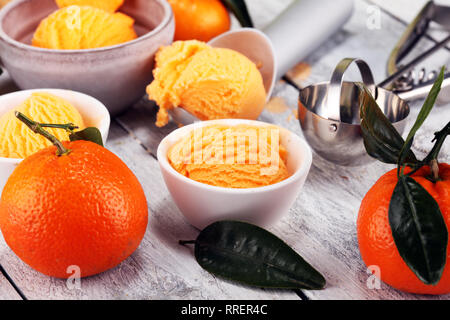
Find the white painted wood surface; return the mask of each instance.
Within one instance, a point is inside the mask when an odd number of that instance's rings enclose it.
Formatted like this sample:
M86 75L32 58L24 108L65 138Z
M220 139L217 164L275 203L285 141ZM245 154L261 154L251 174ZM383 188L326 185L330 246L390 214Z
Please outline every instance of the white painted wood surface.
M113 121L107 147L122 158L135 173L143 185L150 207L149 227L142 245L132 256L116 268L100 275L82 280L81 289L69 289L63 281L44 276L34 271L18 259L0 237L0 263L29 299L299 299L296 293L289 291L272 291L247 288L215 278L200 268L192 257L192 248L178 246L177 240L194 238L198 232L186 223L171 199L165 187L155 158L156 148L161 138L177 126L171 125L159 130L154 126L155 108L151 103L141 102ZM369 290L366 285L368 275L359 254L355 223L361 199L373 183L390 168L378 163L359 168L347 168L335 166L314 155L314 163L304 189L288 215L270 230L278 235L326 276L328 283L326 289L319 291L303 291L309 299L448 299L450 296L433 297L412 295L399 292L383 284L380 290ZM406 26L402 21L382 12L382 24L380 30L369 30L366 25L368 16L366 7L375 1L386 10L392 9L392 15L398 15L397 2L406 1L411 5L402 8L413 16L415 8L422 5L423 0L356 0L354 16L345 27L305 61L312 66L310 75L306 80L290 79L302 86L321 81L328 80L334 67L340 59L350 56L363 58L370 64L377 80L381 81L385 76L385 64L390 51ZM285 112L275 114L265 110L260 119L282 125L301 135L299 124L294 115L297 104L298 90L281 80L275 88L274 95L284 100L288 108ZM414 150L422 155L429 148L433 132L441 127L450 120L450 104L437 106L414 142ZM291 1L287 0L247 0L257 27L263 27ZM449 61L448 52L443 52L429 63L432 68ZM450 163L450 146L447 142L442 153L442 160ZM412 114L409 121L410 126L418 111L418 106L416 102L412 107ZM18 297L9 291L3 290L0 299ZM354 71L349 73L349 79L356 79L358 75ZM6 285L0 276L0 290ZM292 35L298 37L301 42L301 31ZM432 45L425 42L422 46Z
M5 277L0 273L0 300L20 300L21 298L20 296L15 290Z
M420 10L429 0L416 0L412 1L408 0L367 0L372 3L382 8L394 16L403 21L408 23L411 22ZM435 4L446 5L450 5L450 0L434 0Z

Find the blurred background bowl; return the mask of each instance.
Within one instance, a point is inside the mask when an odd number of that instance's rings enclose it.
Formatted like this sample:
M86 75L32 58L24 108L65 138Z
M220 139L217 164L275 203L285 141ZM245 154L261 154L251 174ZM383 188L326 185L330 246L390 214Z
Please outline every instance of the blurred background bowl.
M0 12L0 54L2 62L17 85L22 89L31 89L45 87L67 89L82 92L97 98L107 107L111 114L115 115L125 110L145 94L145 88L152 80L152 71L154 63L154 55L160 46L170 44L173 39L175 25L171 7L165 0L127 0L120 10L135 19L135 29L139 37L132 41L113 46L93 49L79 50L53 50L34 47L30 45L32 37L40 21L58 9L54 0L17 0L6 5Z
M11 93L0 96L0 117L10 110L15 108L28 98L30 97L33 92L46 92L64 99L71 103L80 113L87 128L88 127L93 126L98 128L100 131L102 136L103 142L106 142L108 135L110 124L110 116L108 111L104 105L101 102L94 98L85 94L69 90L55 89L36 89L32 90L24 90ZM0 157L0 195L9 177L13 171L23 159L13 159Z

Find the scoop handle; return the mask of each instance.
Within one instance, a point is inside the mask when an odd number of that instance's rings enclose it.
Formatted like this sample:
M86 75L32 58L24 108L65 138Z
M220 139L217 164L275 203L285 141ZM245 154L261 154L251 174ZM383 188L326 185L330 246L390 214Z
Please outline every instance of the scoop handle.
M360 59L354 58L345 58L339 62L335 69L333 73L329 84L326 105L327 110L326 113L328 120L341 121L341 117L340 113L341 109L341 100L342 86L344 78L345 73L349 67L353 62L357 65L362 77L364 84L371 93L375 98L375 84L373 75L369 66L366 62Z
M290 69L315 50L333 34L338 31L351 16L353 9L353 0L296 0L287 8L267 27L263 30L273 43L275 50L276 61L278 68L276 77L279 79Z

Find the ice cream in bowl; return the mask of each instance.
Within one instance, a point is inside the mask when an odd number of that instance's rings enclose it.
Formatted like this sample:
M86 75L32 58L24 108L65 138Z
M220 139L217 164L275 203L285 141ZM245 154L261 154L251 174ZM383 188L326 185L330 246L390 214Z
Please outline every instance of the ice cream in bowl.
M110 123L110 116L108 111L102 103L93 97L74 91L59 89L33 89L14 92L0 96L0 194L10 175L18 164L25 158L52 144L41 136L34 133L15 117L15 111L19 111L36 122L48 124L65 124L72 123L81 130L87 127L97 127L100 131L103 141L107 139ZM45 129L60 140L65 141L69 140L68 133L64 130L52 128Z
M264 226L275 222L288 212L301 190L308 174L312 161L311 151L306 142L294 133L284 128L258 121L238 119L225 119L203 121L179 128L163 139L158 148L157 156L165 183L174 201L189 223L200 229L215 221L227 219L245 221Z
M31 89L45 87L67 89L85 93L98 99L115 115L125 110L145 95L145 88L152 79L152 72L155 52L162 46L172 43L174 31L174 21L172 11L168 1L162 0L16 0L3 7L0 12L0 54L3 64L11 77L21 89Z

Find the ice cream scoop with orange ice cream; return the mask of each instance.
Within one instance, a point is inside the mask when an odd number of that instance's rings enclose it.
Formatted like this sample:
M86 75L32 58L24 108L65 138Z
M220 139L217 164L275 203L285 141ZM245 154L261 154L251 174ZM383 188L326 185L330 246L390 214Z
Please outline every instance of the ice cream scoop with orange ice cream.
M231 126L221 125L213 125L194 130L171 147L168 153L168 161L174 169L181 174L195 181L215 186L229 188L253 188L267 186L285 180L289 175L286 165L287 151L280 143L278 127L274 126L267 126L261 127L246 125Z
M20 105L12 109L0 118L0 157L22 159L27 157L34 153L51 145L51 142L45 138L32 132L27 126L15 117L15 111L18 111L40 123L51 124L65 124L72 123L80 129L84 129L84 122L82 117L76 108L67 101L57 96L44 92L35 92ZM69 134L64 130L53 128L47 128L45 129L61 141L69 141Z
M183 108L202 120L206 120L230 118L257 119L263 109L266 99L266 93L261 74L254 63L245 56L236 51L222 48L214 48L202 42L193 40L191 41L178 41L169 46L161 48L156 55L156 67L154 71L154 81L148 86L147 91L149 98L156 101L160 109L158 113L156 125L161 127L169 122L168 109L179 107Z
M118 10L122 5L124 2L124 0L56 0L58 7L62 8L67 7L72 5L85 6L89 6L97 8L102 9L109 12L114 12Z
M104 10L88 6L80 6L73 5L58 10L41 21L32 39L32 45L39 47L51 49L89 49L115 45L135 39L137 35L134 29L134 20L130 17L122 13L111 13Z

